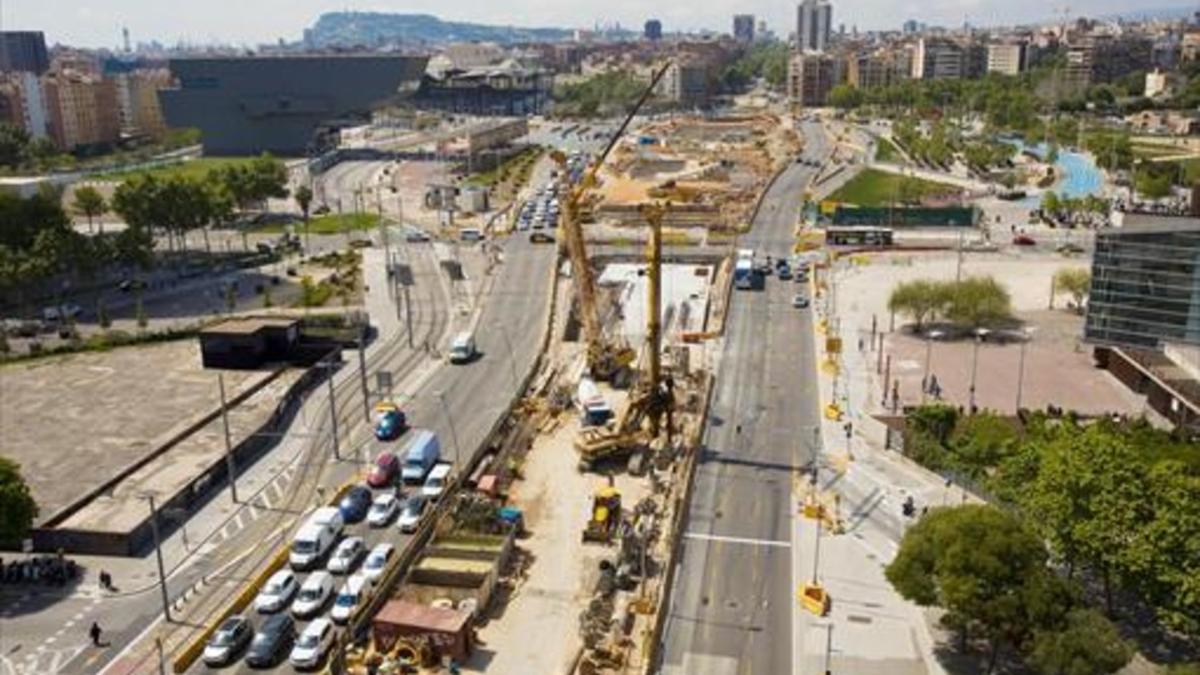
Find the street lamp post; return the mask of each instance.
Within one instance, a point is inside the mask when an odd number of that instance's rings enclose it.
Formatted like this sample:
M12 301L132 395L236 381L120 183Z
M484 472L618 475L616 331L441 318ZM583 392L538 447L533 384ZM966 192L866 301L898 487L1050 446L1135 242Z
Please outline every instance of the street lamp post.
M238 499L236 485L236 470L235 459L233 455L230 430L228 418L228 408L223 377L223 373L218 373L218 379L226 456L227 471L229 476L232 502L237 503Z
M921 401L923 405L926 401L931 365L932 347L933 341L940 338L944 334L942 331L934 330L926 333L926 348L925 365L922 386Z
M973 345L972 355L971 376L969 390L969 413L973 415L976 408L976 386L978 355L979 345L990 331L984 328L979 328L974 331L975 339Z
M1022 402L1025 362L1027 344L1031 338L1035 329L1027 326L1022 332L1020 350L1015 408L1015 412L1019 413Z
M145 493L140 496L148 501L157 562L159 581L164 618L167 622L171 622L170 605L166 583L165 571L161 549L161 541L154 495L150 493Z
M455 453L453 463L456 467L459 460L460 454L460 448L454 423L450 414L444 391L438 391L436 394L442 406L443 412L450 430Z

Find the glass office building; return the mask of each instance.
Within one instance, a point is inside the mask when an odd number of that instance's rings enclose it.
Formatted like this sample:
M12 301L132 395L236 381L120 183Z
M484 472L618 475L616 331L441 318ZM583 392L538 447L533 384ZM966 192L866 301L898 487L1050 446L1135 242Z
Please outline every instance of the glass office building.
M1200 346L1200 218L1141 216L1127 216L1123 227L1097 232L1084 336L1090 342L1106 345L1160 348L1169 342Z

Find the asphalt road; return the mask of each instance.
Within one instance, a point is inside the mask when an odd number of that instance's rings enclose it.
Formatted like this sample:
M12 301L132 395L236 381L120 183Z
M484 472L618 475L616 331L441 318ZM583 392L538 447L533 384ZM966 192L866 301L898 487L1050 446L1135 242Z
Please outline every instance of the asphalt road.
M814 455L819 420L810 310L792 307L792 297L798 293L806 295L808 286L770 276L761 291L733 291L721 364L687 521L685 539L665 629L661 672L694 675L793 672L792 621L794 594L791 524L795 506L792 487ZM787 168L767 193L750 233L740 239L737 248L755 248L759 255L789 256L804 190L815 169L795 163ZM822 133L808 128L806 157L817 158L827 152Z

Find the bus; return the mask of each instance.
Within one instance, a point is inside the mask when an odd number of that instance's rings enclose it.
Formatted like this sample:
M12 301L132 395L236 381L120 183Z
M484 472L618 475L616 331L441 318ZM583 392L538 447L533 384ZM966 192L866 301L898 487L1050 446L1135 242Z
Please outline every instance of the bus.
M884 227L864 226L830 226L825 229L826 244L834 246L878 246L883 247L893 245L893 229Z

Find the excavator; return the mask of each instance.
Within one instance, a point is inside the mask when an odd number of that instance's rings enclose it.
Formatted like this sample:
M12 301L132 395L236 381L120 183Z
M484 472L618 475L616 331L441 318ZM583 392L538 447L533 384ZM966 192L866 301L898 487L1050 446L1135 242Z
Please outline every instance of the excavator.
M598 307L595 276L586 250L581 222L581 213L586 195L597 183L597 173L636 115L666 72L670 62L666 62L653 76L650 83L631 109L602 152L579 182L571 188L565 199L561 224L563 242L572 267L578 316L587 346L587 363L590 374L597 380L610 381L636 359L636 352L628 346L605 337ZM553 156L562 169L560 173L565 174L566 156L557 151Z

